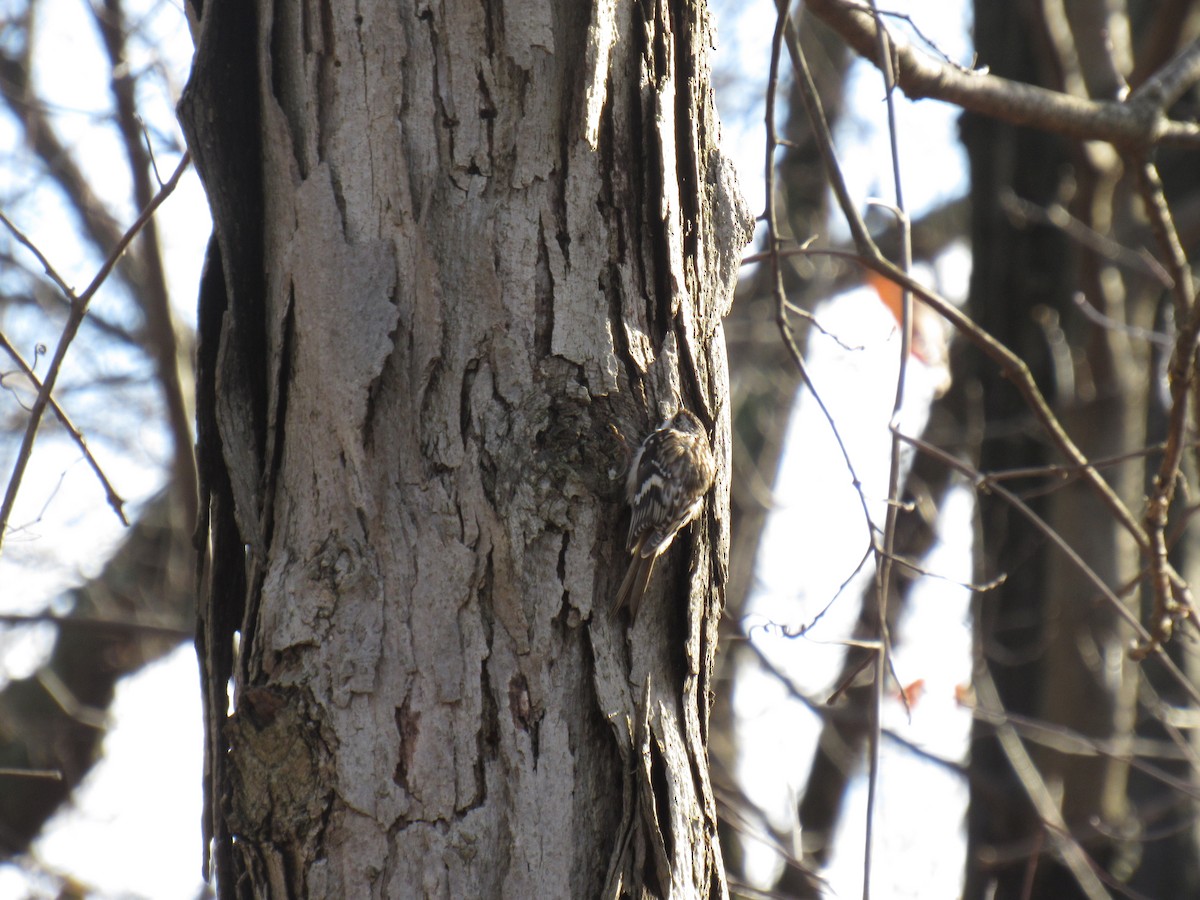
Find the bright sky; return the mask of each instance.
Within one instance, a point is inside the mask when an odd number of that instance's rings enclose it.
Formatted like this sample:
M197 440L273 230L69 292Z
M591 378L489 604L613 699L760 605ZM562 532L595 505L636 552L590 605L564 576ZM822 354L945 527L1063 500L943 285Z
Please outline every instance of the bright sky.
M39 868L70 875L109 897L192 900L201 891L200 783L202 740L197 664L189 644L119 683L101 763L89 774L74 803L54 818L33 850ZM0 562L0 612L42 612L64 588L96 573L124 534L77 450L48 429L41 436L12 521L23 529L8 538ZM82 156L100 195L129 222L133 220L124 155L94 110L108 110L107 71L97 46L90 15L79 0L38 0L40 37L34 57L38 88L56 110L56 124L67 145L88 148ZM125 6L132 20L140 21L147 42L130 44L129 65L140 70L162 54L168 71L140 82L147 125L164 180L178 161L161 138L180 139L172 110L190 63L191 45L180 4L158 0L134 0ZM196 294L209 226L205 200L193 171L157 214L174 308L181 321L194 328ZM89 443L111 480L130 504L131 515L160 488L167 444L153 414L142 418L136 411L120 423L121 440L109 442L101 429L88 430ZM74 287L81 290L92 278L100 261L83 253L69 238L76 226L57 197L43 191L6 210ZM48 625L0 634L0 679L26 677L41 662L54 634ZM77 382L125 374L131 366L120 350L98 356L74 347L63 376ZM55 897L56 881L10 865L0 865L0 897ZM30 359L36 339L54 345L56 330L9 315L2 324ZM119 321L123 313L121 294L105 288L92 305L102 316ZM0 193L12 196L31 173L0 166ZM0 148L18 146L20 136L10 120L0 115ZM112 417L111 410L89 410L85 394L74 396L71 412L83 422L89 414ZM0 454L0 471L10 472L13 456Z
M111 897L193 898L199 890L201 738L196 666L192 648L187 645L120 684L102 761L90 775L73 808L58 816L34 852L49 870L69 873ZM845 473L840 457L831 455L827 428L802 396L780 486L780 516L770 527L758 573L767 590L754 601L754 621L802 622L825 603L862 554L863 531L857 502L841 485L814 495L813 472L822 483L837 482ZM0 584L10 583L19 569L23 590L0 597L0 610L20 612L40 611L64 584L93 573L122 533L101 498L87 515L57 500L97 491L91 476L70 446L48 441L39 444L38 465L17 520L33 525L0 556ZM864 351L848 354L830 341L814 341L811 366L855 447L876 505L883 495L880 449L890 405L890 389L871 402L895 367L896 331L873 303L852 299L821 311L824 324ZM72 142L87 144L98 182L116 202L128 197L118 148L86 110L108 108L103 69L81 0L39 0L43 27L36 74L49 99L63 108L58 122ZM957 642L970 647L965 601L952 585L936 581L923 588L910 610L896 657L898 670L926 680L927 692L909 726L896 702L886 710L888 723L947 758L962 754L965 738L963 721L951 708L952 686L968 679L961 656L941 651ZM718 3L718 63L739 73L720 96L724 145L735 161L752 210L762 210L762 107L774 3L757 0L746 4ZM896 896L954 897L959 863L946 850L961 834L954 815L931 818L927 829L945 828L931 846L941 861L912 845L912 827L886 828L918 806L912 794L965 803L962 786L906 755L887 753L881 814L886 854L906 862L896 873ZM952 112L938 103L900 104L901 157L910 207L916 214L966 188ZM783 700L778 685L758 683L753 707L739 694L739 711L788 757L766 761L787 774L785 791L778 776L747 787L764 809L786 818L816 738L812 717ZM891 194L879 74L862 65L852 81L863 115L839 129L839 151L857 201ZM181 319L191 324L208 227L202 194L193 172L159 213L174 305ZM849 596L807 640L785 640L759 628L755 637L805 688L818 693L838 666L841 638L858 613ZM170 74L157 112L148 113L150 129L177 135L172 112L192 48L179 6L155 0L137 0L137 7L169 62ZM78 287L88 283L97 263L58 241L72 226L57 204L43 201L16 209L20 222ZM151 496L162 480L156 469L165 455L161 433L146 431L140 455L108 454L102 462L121 490L134 501ZM965 3L938 4L936 17L916 1L888 5L912 10L925 30L952 56L966 62ZM841 896L854 896L861 876L862 786L855 786L845 827L848 839L827 875ZM19 638L0 637L1 675L20 677L36 666L51 637L49 629L25 629ZM0 896L54 896L54 885L0 865ZM939 551L929 566L953 579L967 580L962 547ZM951 297L962 289L966 262L961 253L939 272ZM955 499L942 514L965 532L966 504ZM910 416L920 418L921 370L915 368ZM12 125L0 116L0 148L13 140ZM49 536L68 535L49 552L61 564L45 565ZM0 170L0 190L11 186L12 173ZM169 172L175 158L164 153L159 167ZM143 66L156 46L130 61ZM57 493L51 488L65 470L67 479ZM813 561L797 566L798 548Z
M192 646L184 644L168 656L122 681L112 711L112 724L104 740L104 761L89 775L75 804L56 816L37 845L38 859L53 871L66 872L111 897L132 895L160 900L192 900L200 894L201 803L199 775L202 770L201 706L196 658ZM6 891L7 867L0 867L0 896L18 896L18 891Z
M756 568L756 586L748 600L742 628L799 689L820 702L829 695L857 617L862 583L873 576L870 565L804 638L788 638L770 623L796 627L813 621L861 561L867 539L860 502L826 420L809 394L802 390L793 415ZM969 592L955 584L971 580L969 545L961 541L936 546L925 565L946 580L922 579L895 631L895 666L902 683L923 682L924 691L909 721L897 697L887 701L883 724L934 755L956 762L966 759L971 719L956 703L956 688L971 681ZM866 288L832 299L816 312L821 324L854 351L814 332L806 352L809 369L851 452L876 522L882 524L886 497L888 430L900 346L895 322ZM967 800L966 783L945 769L884 742L877 810L874 891L890 898L948 898L960 895L965 849L963 818ZM815 714L791 698L773 674L741 671L734 696L742 753L739 777L748 797L783 834L792 826L822 724ZM965 158L956 133L956 111L937 102L910 103L897 98L899 154L908 210L914 216L966 192ZM844 175L861 212L871 198L894 200L882 77L873 67L859 61L852 70L848 90L855 111L834 135ZM865 836L866 778L852 779L830 866L822 874L838 898L861 895ZM761 103L722 123L752 209L763 209L763 114ZM757 61L759 67L746 75L765 84L774 5L759 1L752 16L742 7L720 20L721 51L733 43L737 61ZM939 4L937 16L929 16L929 3L886 3L886 9L914 14L924 34L957 62L971 64L966 3ZM919 433L933 395L932 373L912 362L902 423L906 433ZM924 277L950 298L965 298L970 254L959 246ZM966 491L949 497L939 521L942 533L970 537L972 504ZM745 847L751 866L766 887L781 863L767 845ZM846 239L844 227L831 237Z
M874 572L871 564L802 638L788 638L771 623L797 628L813 622L858 565L868 544L861 507L826 421L809 394L803 393L793 414L783 470L775 487L776 507L768 519L743 629L800 691L820 703L830 695L859 612L857 597ZM956 704L956 687L970 682L969 593L952 582L970 581L970 554L961 541L937 547L925 565L950 581L923 578L894 634L896 670L902 683L923 682L924 690L908 723L899 699L891 696L884 709L884 725L944 759L963 760L971 720ZM883 523L891 399L879 391L882 373L896 373L896 341L883 335L894 327L876 299L865 290L839 298L819 313L823 323L859 351L846 351L828 338L809 341L809 358L814 377L851 451L876 523ZM875 885L886 896L954 897L959 891L962 868L961 812L966 803L966 786L940 768L884 745L877 837L878 862L887 879ZM734 704L742 732L742 778L748 796L781 829L793 820L822 723L807 707L790 700L775 676L749 670L738 680ZM854 780L828 878L839 896L857 896L861 889L865 812L865 780ZM902 429L918 434L933 392L928 371L912 361ZM941 532L970 537L972 508L968 494L954 494L942 511ZM914 810L923 810L920 842L913 839ZM762 847L756 855L766 872L774 867ZM929 840L940 828L943 839Z
M123 528L107 506L101 488L75 446L53 425L42 430L11 521L17 531L7 536L0 562L0 584L22 585L1 598L5 611L27 613L44 610L48 598L96 573L123 536ZM128 222L134 219L124 154L104 119L111 106L106 69L91 22L81 0L37 0L39 39L33 55L33 78L52 110L63 143L77 151L96 192ZM129 386L117 395L128 416L113 415L112 392L88 387L134 374L129 354L113 342L91 341L81 350L88 324L67 357L60 385L73 393L68 410L86 432L89 445L118 492L129 502L131 515L161 487L168 450L165 434L158 424L157 397L150 391ZM130 18L140 23L148 42L130 42L129 64L140 71L156 59L160 44L166 66L162 78L145 77L139 83L146 123L164 180L178 161L161 135L181 141L172 110L189 67L191 46L181 6L165 0L134 0L126 5ZM72 240L77 224L55 191L34 187L36 172L12 165L0 167L0 195L22 198L5 211L45 253L67 282L80 291L92 280L101 261ZM175 315L189 328L194 327L196 293L209 225L205 201L195 173L190 171L157 216ZM37 341L54 350L58 323L19 309L8 309L3 324L7 334L30 361ZM113 278L91 304L95 314L121 324L129 324L128 304ZM11 149L11 160L24 153L21 133L7 116L0 116L0 148ZM6 673L11 665L25 670L30 651L47 643L26 635L19 640L25 649L12 659L7 641L0 641ZM0 469L6 482L15 457L13 443L0 450ZM33 260L23 249L14 248L20 258Z

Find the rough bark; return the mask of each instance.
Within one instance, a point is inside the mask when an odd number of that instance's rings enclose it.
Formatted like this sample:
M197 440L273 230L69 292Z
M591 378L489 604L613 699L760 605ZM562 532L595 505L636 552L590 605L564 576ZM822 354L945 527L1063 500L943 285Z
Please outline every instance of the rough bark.
M181 111L215 212L215 245L201 309L201 463L211 551L201 618L209 722L210 811L221 892L227 896L724 896L706 749L711 677L728 544L726 465L704 514L662 568L635 626L607 614L623 565L622 435L633 442L679 401L709 425L720 461L729 460L727 382L721 326L749 223L717 146L707 58L713 35L704 9L691 4L364 4L307 10L263 3L255 11L211 0L202 9L197 65ZM234 672L236 712L225 720L223 675ZM254 93L224 110L223 79ZM232 629L242 632L234 666Z

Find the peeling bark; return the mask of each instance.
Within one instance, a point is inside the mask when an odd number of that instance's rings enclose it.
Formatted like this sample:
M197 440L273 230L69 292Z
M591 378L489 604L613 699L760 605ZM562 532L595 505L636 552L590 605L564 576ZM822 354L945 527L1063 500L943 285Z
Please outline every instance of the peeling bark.
M259 3L256 17L210 0L203 17L241 17L254 36L202 22L197 65L182 111L197 162L214 207L222 273L207 322L209 422L199 428L211 550L203 608L212 828L223 896L725 896L706 749L716 631L727 564L728 477L724 468L706 510L661 569L635 627L606 613L623 571L622 436L632 443L681 401L710 426L718 459L729 460L727 377L721 325L750 225L728 165L719 155L707 57L713 34L705 11L690 4L415 4L306 8ZM240 66L257 92L257 170L227 163L237 117L224 117L212 85ZM235 713L225 719L223 668L236 675ZM240 212L225 197L261 213L261 224L228 221ZM258 261L234 236L257 227ZM253 61L228 55L240 36ZM237 666L231 658L234 627L241 631Z

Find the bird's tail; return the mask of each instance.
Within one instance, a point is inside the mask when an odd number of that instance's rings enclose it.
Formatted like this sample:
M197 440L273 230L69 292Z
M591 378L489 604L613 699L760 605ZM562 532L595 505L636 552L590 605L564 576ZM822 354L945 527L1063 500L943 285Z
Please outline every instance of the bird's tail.
M656 555L645 557L635 551L619 590L612 608L612 616L616 615L622 607L629 605L631 624L635 619L653 570Z

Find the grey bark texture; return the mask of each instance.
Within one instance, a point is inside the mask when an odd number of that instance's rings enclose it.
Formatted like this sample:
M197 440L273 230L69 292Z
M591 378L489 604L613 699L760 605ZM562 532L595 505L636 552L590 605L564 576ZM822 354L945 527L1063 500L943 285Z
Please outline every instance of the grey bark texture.
M210 0L200 9L197 63L180 111L215 213L215 238L201 301L199 440L209 554L199 636L209 710L209 823L222 895L286 897L705 897L726 895L706 749L718 615L727 565L729 417L722 324L751 222L720 152L708 70L713 31L703 4L560 3L257 5ZM722 470L705 512L661 567L635 626L607 614L624 567L623 439L632 444L680 402L706 422ZM235 712L226 719L225 675L235 677ZM239 79L251 99L228 96Z

